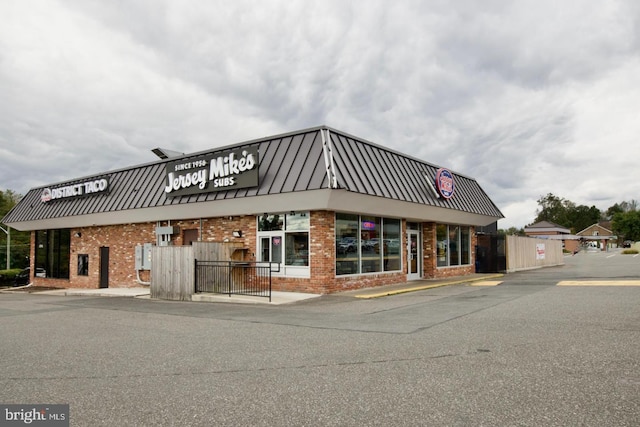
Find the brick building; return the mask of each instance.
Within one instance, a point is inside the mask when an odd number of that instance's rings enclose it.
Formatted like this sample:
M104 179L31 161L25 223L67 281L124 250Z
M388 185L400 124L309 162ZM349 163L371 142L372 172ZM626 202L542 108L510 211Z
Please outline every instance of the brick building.
M604 251L608 249L612 242L617 242L617 237L611 229L611 222L607 221L592 224L592 225L577 233L576 234L586 246L600 249Z
M194 241L221 241L242 242L247 260L279 262L282 268L273 277L274 289L318 293L404 282L409 280L465 275L475 272L476 227L491 225L504 216L475 180L334 129L322 126L186 155L154 149L162 160L32 189L2 221L15 229L32 231L30 270L44 272L32 278L35 285L90 288L139 286L151 282L149 270L140 266L140 248L156 245L187 245Z
M524 232L526 236L554 240L558 240L562 241L563 248L565 251L574 253L578 251L580 246L580 239L578 236L571 234L571 230L567 228L549 221L540 221L540 222L524 227Z

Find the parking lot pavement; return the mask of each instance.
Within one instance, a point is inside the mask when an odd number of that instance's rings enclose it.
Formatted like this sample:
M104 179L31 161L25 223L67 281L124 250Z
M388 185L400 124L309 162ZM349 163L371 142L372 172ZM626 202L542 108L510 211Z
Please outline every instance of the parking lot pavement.
M330 426L401 425L635 426L640 418L640 322L640 286L557 286L559 281L638 280L638 258L600 254L568 259L565 266L505 275L498 286L473 286L463 283L372 299L361 299L343 295L330 295L279 306L161 301L133 298L0 293L0 403L40 402L70 404L71 425L181 425L188 426L229 425L326 425Z

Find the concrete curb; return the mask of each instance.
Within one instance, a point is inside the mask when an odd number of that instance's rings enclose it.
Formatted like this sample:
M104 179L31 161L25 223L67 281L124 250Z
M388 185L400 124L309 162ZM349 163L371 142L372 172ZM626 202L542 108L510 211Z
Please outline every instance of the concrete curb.
M427 284L418 286L414 286L384 291L383 292L375 293L358 294L354 295L355 298L364 299L370 299L383 297L424 290L447 286L459 284L477 282L504 277L504 274L496 274L494 275L488 275L481 277L463 278L447 281L440 281L436 283Z

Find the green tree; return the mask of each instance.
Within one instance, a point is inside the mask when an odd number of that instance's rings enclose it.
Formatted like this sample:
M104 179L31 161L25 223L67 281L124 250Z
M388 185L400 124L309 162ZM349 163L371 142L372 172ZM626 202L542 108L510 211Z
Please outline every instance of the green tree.
M510 235L525 236L524 229L522 228L511 227L505 230L503 229L499 229L498 232L499 235Z
M612 220L615 214L627 212L634 211L638 210L638 202L635 200L628 201L630 202L624 201L620 203L617 203L612 206L608 208L604 216L608 219Z
M613 231L618 235L619 240L625 240L640 241L640 211L636 210L631 210L626 212L619 212L614 215L612 222Z
M541 208L536 211L537 216L534 222L548 221L565 227L570 228L571 226L568 216L569 208L575 206L572 202L565 200L550 193L546 196L542 197L536 201Z
M570 229L576 233L590 226L599 222L602 215L601 211L594 206L589 207L585 205L577 205L573 202L569 200L561 198L550 193L546 196L541 198L537 201L540 207L537 211L537 216L535 222L548 221Z
M570 209L567 213L571 227L574 233L580 232L590 226L599 222L601 217L601 211L594 206L588 207L584 205L580 205Z
M8 230L7 224L1 223L2 228L10 232L10 264L11 268L23 268L29 266L30 238L30 232L21 232L14 229ZM22 196L10 190L4 191L0 190L0 221L18 202ZM7 234L0 230L0 269L6 268L7 244Z

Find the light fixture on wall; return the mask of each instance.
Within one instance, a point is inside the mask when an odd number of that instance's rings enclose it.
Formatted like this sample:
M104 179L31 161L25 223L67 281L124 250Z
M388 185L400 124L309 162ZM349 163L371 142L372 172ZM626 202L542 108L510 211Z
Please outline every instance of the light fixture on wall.
M77 238L80 238L82 236L81 232L77 232L73 235Z
M238 238L242 237L242 231L240 230L235 230L233 232L232 231L233 237Z

